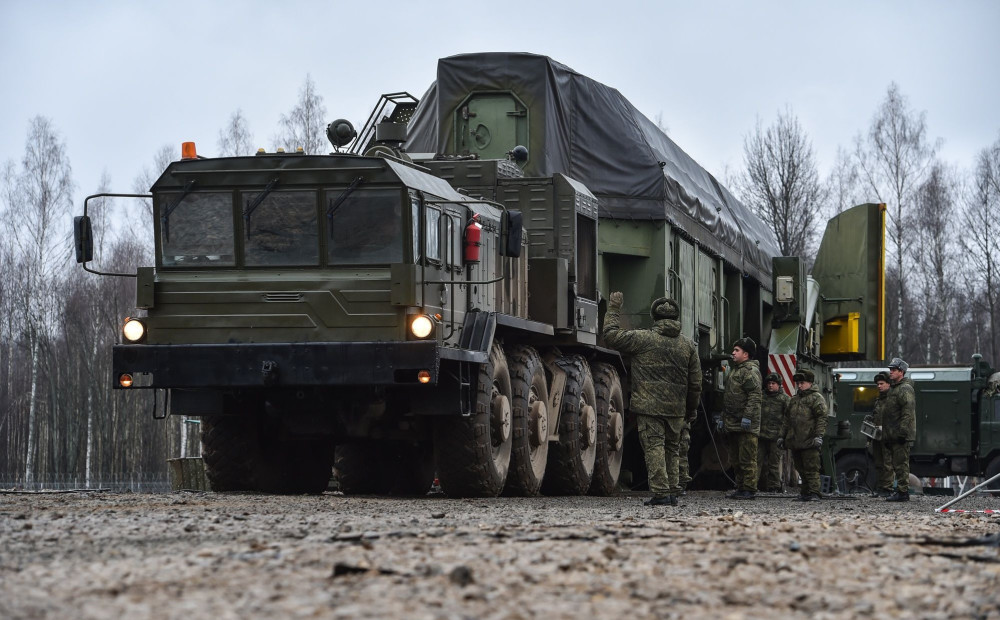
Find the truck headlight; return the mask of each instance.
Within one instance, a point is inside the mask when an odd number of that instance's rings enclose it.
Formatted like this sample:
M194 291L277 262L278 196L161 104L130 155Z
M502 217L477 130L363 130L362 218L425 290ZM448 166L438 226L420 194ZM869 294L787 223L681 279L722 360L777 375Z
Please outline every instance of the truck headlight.
M426 315L417 315L412 321L410 325L411 332L416 338L423 339L428 337L433 333L434 323L430 317Z
M132 318L128 318L123 326L122 332L125 339L131 342L137 342L143 338L145 334L145 326L141 321Z

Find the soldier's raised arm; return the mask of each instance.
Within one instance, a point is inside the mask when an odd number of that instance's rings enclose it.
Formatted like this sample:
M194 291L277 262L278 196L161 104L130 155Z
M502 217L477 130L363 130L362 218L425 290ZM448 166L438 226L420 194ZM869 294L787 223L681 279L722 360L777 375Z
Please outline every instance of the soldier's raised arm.
M633 354L642 350L642 345L641 330L625 330L620 327L620 317L623 305L623 293L616 291L610 295L602 333L606 344L620 352Z

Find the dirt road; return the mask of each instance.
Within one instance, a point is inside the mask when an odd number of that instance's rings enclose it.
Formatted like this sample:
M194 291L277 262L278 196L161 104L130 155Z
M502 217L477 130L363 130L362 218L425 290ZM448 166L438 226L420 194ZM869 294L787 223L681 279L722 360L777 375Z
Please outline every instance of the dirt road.
M934 514L940 498L920 498L899 506L868 498L802 503L783 497L763 497L751 502L726 501L719 492L691 492L680 507L644 508L641 496L602 498L401 499L334 495L291 497L197 493L142 495L95 493L70 494L0 494L0 618L289 618L293 617L374 618L585 618L711 617L716 618L841 617L1000 618L1000 516ZM996 508L1000 499L979 498L962 502L961 508ZM953 545L986 536L966 546Z

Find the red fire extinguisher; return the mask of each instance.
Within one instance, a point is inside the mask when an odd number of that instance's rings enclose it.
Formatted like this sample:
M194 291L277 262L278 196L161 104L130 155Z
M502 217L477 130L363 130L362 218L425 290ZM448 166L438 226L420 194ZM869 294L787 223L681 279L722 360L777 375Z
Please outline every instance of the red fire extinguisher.
M475 213L472 217L464 232L464 261L467 263L478 263L480 259L481 233L483 227L479 220L479 215Z

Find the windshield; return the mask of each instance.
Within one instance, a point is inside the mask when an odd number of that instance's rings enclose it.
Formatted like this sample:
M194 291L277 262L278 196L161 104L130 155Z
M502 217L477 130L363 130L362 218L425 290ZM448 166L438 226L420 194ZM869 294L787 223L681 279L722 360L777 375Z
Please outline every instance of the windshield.
M161 219L160 238L163 266L205 265L218 266L235 266L233 227L232 192L200 193L190 193L177 202L181 197L180 193L161 194L159 198L159 212L164 215L173 206L172 211Z
M246 206L244 208L246 233L245 246L245 261L247 266L317 265L319 261L316 191L277 191L267 195L254 209L250 215L246 215ZM259 193L243 193L244 206L253 204Z
M399 263L403 261L402 222L403 193L398 189L367 189L362 186L349 194L340 204L336 204L343 190L332 190L327 193L328 200L330 236L328 247L328 258L331 265L379 264Z

